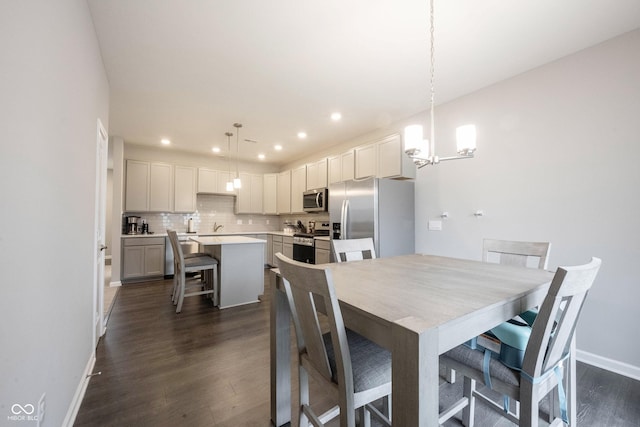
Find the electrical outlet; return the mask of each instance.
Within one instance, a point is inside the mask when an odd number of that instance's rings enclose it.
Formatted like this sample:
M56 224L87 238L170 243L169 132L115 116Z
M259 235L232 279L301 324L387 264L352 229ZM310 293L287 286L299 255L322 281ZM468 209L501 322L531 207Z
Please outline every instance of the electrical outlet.
M268 218L266 221L266 225L269 225L270 224L270 220Z
M237 225L241 225L243 224L243 220L241 219L237 219L236 223Z
M252 225L253 221L252 223L252 219L249 219L248 222L249 225Z
M45 403L46 393L43 393L38 402L37 409L37 427L41 426L43 422L45 414L45 407L46 407Z

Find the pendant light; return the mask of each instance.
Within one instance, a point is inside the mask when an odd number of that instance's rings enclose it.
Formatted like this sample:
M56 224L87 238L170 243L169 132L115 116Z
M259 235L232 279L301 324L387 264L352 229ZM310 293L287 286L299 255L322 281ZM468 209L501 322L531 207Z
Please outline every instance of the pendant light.
M228 143L227 158L228 170L229 174L228 175L229 179L226 183L226 188L225 188L227 192L231 192L234 191L233 181L231 179L231 166L229 156L230 158L230 138L233 134L230 132L226 132L225 134L227 137Z
M242 124L238 123L234 123L233 126L237 129L236 134L236 176L233 181L233 186L235 189L239 189L243 186L242 185L239 175L238 167L239 149L239 131L242 126Z
M421 125L411 125L406 127L404 131L404 146L405 152L413 161L418 168L433 164L437 164L441 161L471 158L476 150L476 130L474 125L466 125L458 127L456 131L458 156L440 157L435 154L435 132L434 109L435 98L434 79L435 70L434 63L434 0L430 0L430 73L430 140L423 139L423 129Z

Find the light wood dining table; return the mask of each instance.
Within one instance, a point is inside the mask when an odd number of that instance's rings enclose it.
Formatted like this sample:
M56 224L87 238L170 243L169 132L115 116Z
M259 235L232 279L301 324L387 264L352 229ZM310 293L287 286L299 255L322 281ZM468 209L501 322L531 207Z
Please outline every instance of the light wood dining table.
M395 257L322 265L330 270L346 326L392 351L392 425L399 427L439 426L439 355L514 316L541 303L554 275L548 271L436 256L415 254ZM285 425L291 420L291 327L289 307L278 275L274 274L272 280L271 331L271 423L277 427Z

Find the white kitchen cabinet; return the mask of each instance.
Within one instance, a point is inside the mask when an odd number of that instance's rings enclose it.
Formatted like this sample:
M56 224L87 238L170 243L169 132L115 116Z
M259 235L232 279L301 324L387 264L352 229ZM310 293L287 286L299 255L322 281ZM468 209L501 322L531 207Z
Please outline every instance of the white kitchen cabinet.
M272 235L272 252L271 265L275 266L279 265L277 263L277 259L275 255L278 253L284 253L283 250L283 236L279 235ZM292 249L291 247L291 251L292 253Z
M306 164L291 171L291 213L303 213L303 194L306 190Z
M377 142L378 151L377 156L378 160L377 175L380 178L405 178L414 179L416 175L416 168L411 159L404 153L402 140L400 134L396 134L385 138Z
M149 204L149 175L150 163L136 160L126 160L126 167L125 200L125 211L138 212L143 212L148 210Z
M328 159L325 158L306 165L306 189L310 190L327 187L327 175L328 171L327 168Z
M285 171L278 174L277 179L277 214L284 214L291 213L291 171Z
M278 174L264 174L263 179L263 214L269 214L274 215L278 213L277 206L277 186ZM271 256L266 259L271 260Z
M344 181L353 180L355 176L354 173L355 168L354 157L354 150L350 150L339 155L333 156L328 159L328 185Z
M192 212L196 211L196 168L176 165L174 168L174 212Z
M159 163L151 163L150 166L149 193L149 211L156 212L171 212L173 209L173 167L171 164Z
M269 234L266 237L267 241L266 248L266 252L265 263L271 265L269 266L274 266L273 260L274 256L273 247L273 235Z
M255 213L262 214L263 183L263 179L261 174L240 173L239 175L243 186L238 190L236 202L236 213Z
M226 183L234 178L234 174L227 171L223 171L204 168L198 168L198 174L197 193L231 195L235 195L237 191L226 191Z
M293 259L293 236L283 236L282 239L282 251L283 255L287 256L288 258Z
M127 170L125 194L125 211L142 212L148 211L159 212L171 212L173 209L173 167L171 164L146 162L134 160L127 160Z
M151 278L156 278L164 275L165 255L165 237L138 237L136 238L127 238L123 239L122 264L123 268L122 273L122 280L145 280Z
M377 176L377 144L374 143L355 148L355 179L359 179L369 177L373 177Z

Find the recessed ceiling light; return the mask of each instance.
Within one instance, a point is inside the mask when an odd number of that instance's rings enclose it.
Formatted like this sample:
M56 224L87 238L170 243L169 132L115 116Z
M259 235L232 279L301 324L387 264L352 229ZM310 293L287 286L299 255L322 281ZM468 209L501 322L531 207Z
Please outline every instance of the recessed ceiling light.
M301 131L302 132L298 132L297 136L299 137L297 138L303 139L307 138L307 134L306 133Z
M337 121L341 120L342 116L340 112L335 112L331 114L331 118L333 121Z
M172 142L168 139L162 139L161 142L164 145L168 145Z
M264 160L265 159L265 155L263 154L258 154L258 158L261 160Z
M221 151L219 147L213 147L212 150L215 153L219 153Z
M283 149L282 145L278 145L280 144L276 145L275 144L274 149L277 151L281 151Z

